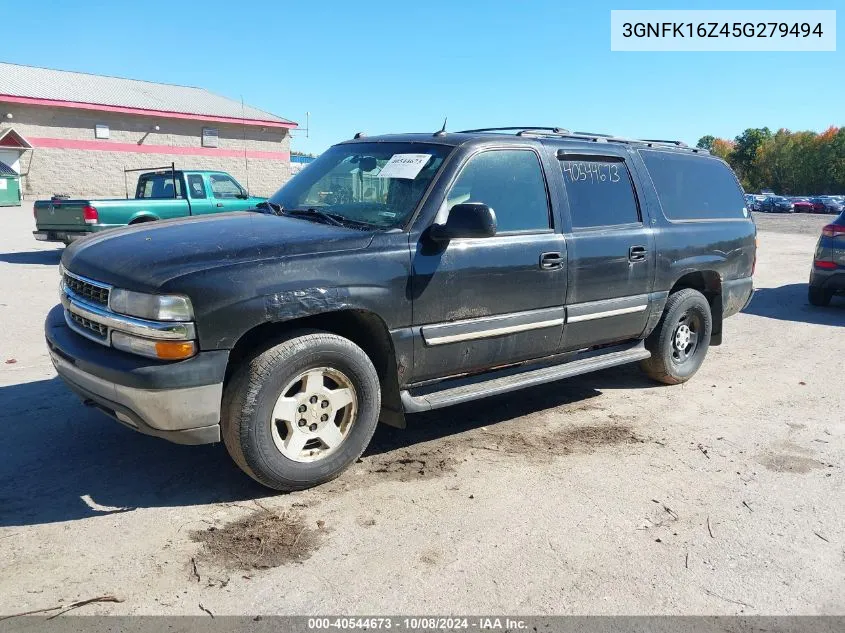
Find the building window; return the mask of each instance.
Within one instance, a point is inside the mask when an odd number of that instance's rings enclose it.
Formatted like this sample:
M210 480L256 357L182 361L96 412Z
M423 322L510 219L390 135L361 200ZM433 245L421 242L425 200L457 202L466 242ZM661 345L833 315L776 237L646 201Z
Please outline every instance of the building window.
M202 129L202 146L205 147L217 148L219 146L218 142L219 136L219 132L217 128L211 128L207 127Z
M95 139L110 139L110 131L109 126L100 124L96 124L95 127Z

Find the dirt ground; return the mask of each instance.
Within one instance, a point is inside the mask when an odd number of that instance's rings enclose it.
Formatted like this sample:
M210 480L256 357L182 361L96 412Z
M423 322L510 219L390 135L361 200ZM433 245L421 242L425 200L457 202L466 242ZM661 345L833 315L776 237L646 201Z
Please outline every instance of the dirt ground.
M412 418L406 431L381 428L363 459L334 483L290 496L270 494L239 472L221 446L184 447L136 434L80 404L55 377L43 342L42 319L57 299L59 249L33 241L31 209L0 209L4 228L0 236L0 426L0 615L57 605L113 594L122 602L89 604L75 614L446 614L845 614L845 395L842 370L845 353L845 300L821 310L806 304L806 285L814 243L825 216L761 216L755 298L745 312L726 322L724 344L712 350L694 380L678 387L655 386L629 366Z

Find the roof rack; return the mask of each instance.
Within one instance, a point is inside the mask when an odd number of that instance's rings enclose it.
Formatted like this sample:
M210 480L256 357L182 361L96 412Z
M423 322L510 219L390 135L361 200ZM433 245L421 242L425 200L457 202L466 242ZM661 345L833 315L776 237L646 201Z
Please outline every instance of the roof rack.
M464 130L458 133L505 132L514 132L518 136L550 136L602 143L613 142L627 144L636 143L651 146L669 146L689 150L696 153L710 154L708 150L700 148L691 148L684 142L677 140L647 139L640 139L621 137L603 133L583 132L573 132L561 127L533 126L529 127L511 126L509 127L498 127Z
M518 136L523 134L521 133L532 131L540 131L551 132L555 134L568 134L570 130L560 127L526 126L511 126L509 127L493 127L473 129L459 131L458 133L472 133L491 132L516 131Z
M643 142L649 143L662 144L667 144L685 148L689 146L681 141L673 140L651 139L643 139Z

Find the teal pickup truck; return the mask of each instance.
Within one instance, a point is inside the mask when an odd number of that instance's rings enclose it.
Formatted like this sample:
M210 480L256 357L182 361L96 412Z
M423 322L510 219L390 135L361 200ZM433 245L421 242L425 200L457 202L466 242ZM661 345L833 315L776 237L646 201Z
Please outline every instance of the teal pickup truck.
M266 199L251 196L229 173L214 171L184 171L170 168L142 173L138 180L134 199L70 200L56 198L36 201L33 206L37 229L32 233L37 240L70 243L75 240L100 231L157 220L250 209Z

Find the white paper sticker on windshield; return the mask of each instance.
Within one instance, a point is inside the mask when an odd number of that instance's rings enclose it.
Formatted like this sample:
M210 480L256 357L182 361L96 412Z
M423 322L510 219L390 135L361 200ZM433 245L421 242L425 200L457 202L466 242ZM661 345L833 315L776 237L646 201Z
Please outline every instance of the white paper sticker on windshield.
M431 155L427 154L395 154L390 159L383 167L378 175L379 178L389 178L414 179L430 160Z

